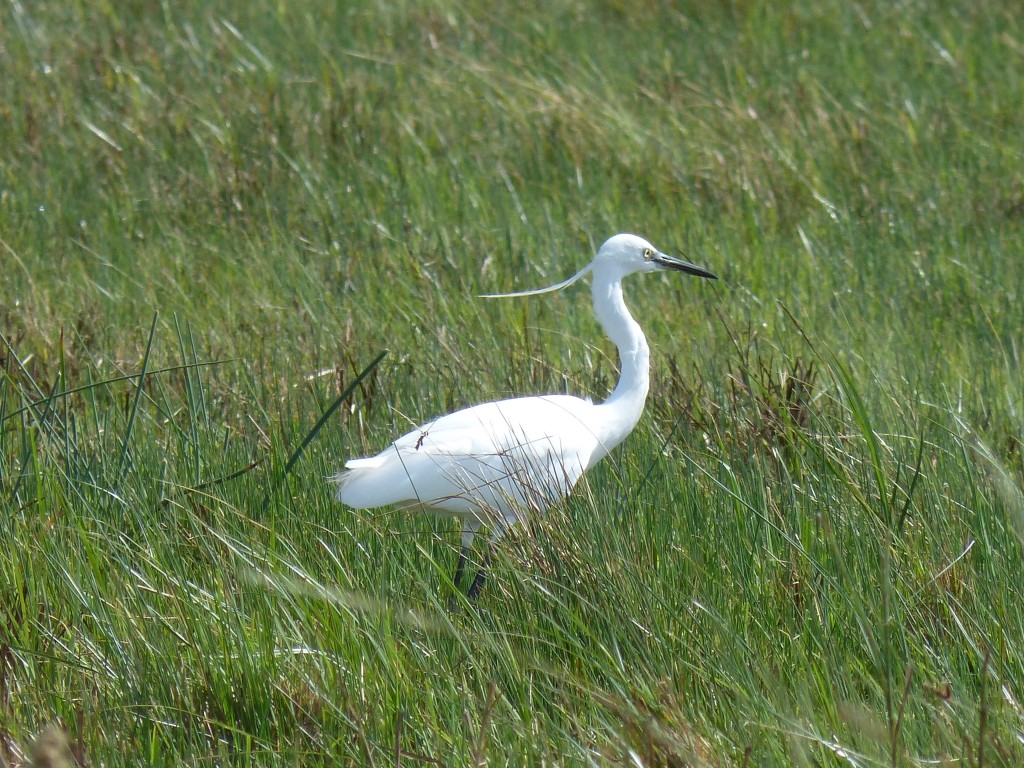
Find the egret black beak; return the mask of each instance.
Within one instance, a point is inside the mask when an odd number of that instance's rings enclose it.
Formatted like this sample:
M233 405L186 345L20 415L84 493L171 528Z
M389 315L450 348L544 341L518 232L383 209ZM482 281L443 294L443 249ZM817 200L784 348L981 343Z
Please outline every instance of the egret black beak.
M681 259L658 252L651 259L663 269L669 269L683 272L687 274L710 279L717 279L717 275L701 267Z

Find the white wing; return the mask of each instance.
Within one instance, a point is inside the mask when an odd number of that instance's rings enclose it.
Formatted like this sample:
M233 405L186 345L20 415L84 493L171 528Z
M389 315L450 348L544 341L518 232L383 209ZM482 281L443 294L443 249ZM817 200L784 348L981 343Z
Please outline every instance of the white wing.
M346 470L336 476L339 500L353 508L369 508L387 505L427 508L486 521L495 513L511 523L520 509L541 509L569 493L584 471L606 453L595 433L599 415L594 404L571 396L552 396L520 398L478 405L442 417L404 435L377 456L347 461Z

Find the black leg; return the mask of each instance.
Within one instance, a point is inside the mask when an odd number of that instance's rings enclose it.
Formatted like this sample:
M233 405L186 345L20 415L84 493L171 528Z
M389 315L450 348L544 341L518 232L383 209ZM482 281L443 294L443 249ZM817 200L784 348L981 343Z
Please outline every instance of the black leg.
M464 545L460 547L456 568L453 577L453 583L456 589L458 589L463 577L467 560L468 548Z
M491 548L489 544L483 555L482 560L475 577L467 593L467 597L472 600L476 598L485 581L491 558Z

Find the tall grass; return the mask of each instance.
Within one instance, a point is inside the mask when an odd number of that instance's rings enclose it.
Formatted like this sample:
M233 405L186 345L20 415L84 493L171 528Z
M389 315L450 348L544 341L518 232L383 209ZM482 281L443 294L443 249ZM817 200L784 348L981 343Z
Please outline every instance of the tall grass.
M1019 765L1024 759L1024 462L1021 441L1022 60L1024 28L1014 3L558 3L496 8L487 3L251 4L213 0L190 4L8 3L0 14L0 526L0 755L8 765L64 759L91 765L463 765ZM564 504L517 530L500 549L489 586L472 606L451 590L458 537L448 522L341 508L325 480L348 457L378 450L399 431L448 409L512 394L565 391L602 399L614 384L617 362L581 291L522 301L484 302L476 294L542 286L578 270L608 234L631 230L722 275L717 285L651 279L626 286L629 301L655 349L651 398L640 427Z

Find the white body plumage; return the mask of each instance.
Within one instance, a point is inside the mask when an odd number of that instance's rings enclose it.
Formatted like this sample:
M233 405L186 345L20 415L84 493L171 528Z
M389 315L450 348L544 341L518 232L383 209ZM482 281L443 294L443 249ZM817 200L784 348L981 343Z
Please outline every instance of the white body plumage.
M405 509L419 509L458 516L463 520L463 556L481 524L491 526L494 539L525 513L541 510L568 494L583 474L626 438L641 417L649 386L649 349L643 333L624 304L621 281L629 273L671 269L713 279L711 272L659 252L644 239L623 233L606 240L592 263L568 280L553 287L505 296L531 295L564 288L588 272L593 272L592 296L596 318L619 350L621 377L611 397L599 404L565 394L525 397L479 404L438 418L402 436L376 456L347 461L345 470L336 476L339 500L352 508L371 508L389 505Z

